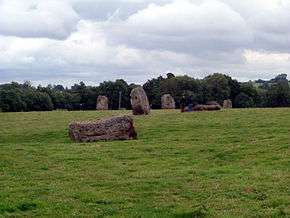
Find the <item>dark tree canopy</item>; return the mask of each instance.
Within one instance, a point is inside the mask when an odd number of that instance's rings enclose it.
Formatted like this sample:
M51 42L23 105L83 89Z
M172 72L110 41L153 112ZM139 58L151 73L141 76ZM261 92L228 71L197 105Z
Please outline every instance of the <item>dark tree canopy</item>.
M207 94L206 95L207 99L211 101L216 101L220 103L221 104L225 99L229 99L231 94L231 88L228 79L225 75L216 73L205 78L205 85Z
M155 109L161 108L161 83L164 79L165 80L161 75L160 77L149 80L143 85L143 87L146 93L152 108Z
M146 92L152 109L161 109L161 96L165 94L171 94L174 98L178 107L183 96L186 98L190 97L196 104L203 104L209 101L217 101L220 103L227 99L231 99L234 107L238 108L257 107L286 107L290 106L290 89L286 74L281 74L270 80L261 80L246 82L239 82L227 75L216 73L208 76L203 79L198 79L187 76L176 76L172 73L168 73L165 78L161 76L149 80L142 86ZM130 92L137 84L129 84L125 81L120 79L115 81L105 81L96 86L88 86L83 82L76 84L69 88L66 88L60 84L43 87L39 85L37 88L32 86L31 82L27 81L22 84L14 82L0 85L0 111L7 112L30 111L45 111L61 109L62 110L94 110L96 107L96 100L99 95L104 95L108 97L110 109L119 109L119 97L121 97L121 108L130 109Z
M253 98L248 95L245 93L242 92L238 94L234 100L234 104L236 108L247 108L254 107L254 102Z
M279 80L277 83L272 85L269 89L267 93L267 105L271 107L280 107L278 106L286 107L290 106L290 92L289 85L288 81L283 80Z

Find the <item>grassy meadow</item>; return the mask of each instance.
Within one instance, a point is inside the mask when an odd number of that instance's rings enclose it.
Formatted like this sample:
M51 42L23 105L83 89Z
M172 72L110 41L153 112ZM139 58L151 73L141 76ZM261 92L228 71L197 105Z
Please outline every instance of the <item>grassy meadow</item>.
M68 136L68 123L73 120L93 120L97 118L120 114L130 114L130 111L89 111L67 112L63 111L22 113L0 113L0 216L46 216L143 217L290 217L290 109L251 109L233 110L213 112L181 113L177 110L167 111L152 111L151 115L134 117L139 140L127 141L103 142L84 144L72 143Z

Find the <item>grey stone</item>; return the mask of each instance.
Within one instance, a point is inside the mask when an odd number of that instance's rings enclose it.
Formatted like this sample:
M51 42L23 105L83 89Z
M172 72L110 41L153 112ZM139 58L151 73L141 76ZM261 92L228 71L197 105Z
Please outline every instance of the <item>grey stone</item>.
M221 110L221 106L219 105L196 105L193 109L193 111L210 111Z
M132 90L130 95L131 99L132 110L134 115L148 115L150 112L150 107L148 99L146 93L142 87L140 85Z
M223 108L227 109L231 109L232 107L232 102L229 98L228 100L224 100L223 103Z
M73 122L69 124L69 135L72 140L76 142L89 142L99 141L122 140L128 140L137 138L137 134L134 127L133 119L129 116L117 116L115 117L107 118L89 122Z
M161 99L162 109L175 109L175 107L176 107L174 98L169 94L164 94L166 95L163 95Z
M97 100L97 104L96 109L99 110L108 110L108 98L105 96L98 96Z

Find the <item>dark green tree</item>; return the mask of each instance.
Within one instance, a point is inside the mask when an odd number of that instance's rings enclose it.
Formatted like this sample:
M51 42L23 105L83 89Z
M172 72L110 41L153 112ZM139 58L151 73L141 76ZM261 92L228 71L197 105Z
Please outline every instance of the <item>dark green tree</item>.
M290 106L290 92L289 85L288 81L283 80L279 80L276 84L273 84L269 89L267 93L267 106L272 107L286 107Z
M14 112L27 111L27 107L26 103L23 99L22 94L19 90L15 89L7 90L0 89L0 105L1 111L6 112Z
M108 81L101 83L99 87L99 93L108 97L109 101L109 108L115 110L119 108L119 97L121 94L121 108L130 108L130 88L129 86L124 80L120 79L114 82Z
M161 83L161 95L166 94L171 94L175 100L178 107L181 97L184 95L186 97L192 96L194 101L195 102L199 103L204 102L203 88L203 83L199 80L186 76L176 76L178 77L173 77L169 79L163 80Z
M253 98L242 92L239 94L238 94L234 100L234 104L236 108L247 108L254 107L255 104Z
M214 74L209 76L204 79L206 88L206 96L208 101L217 101L221 104L225 99L229 99L231 96L231 88L229 82L229 81L226 75L216 73Z
M143 86L144 89L146 93L149 100L150 104L153 109L160 109L161 107L161 82L165 80L162 76L160 76L156 79L152 79L147 81Z
M225 77L228 81L228 83L230 90L230 99L232 100L236 99L235 98L241 91L240 83L237 80L233 79L229 76L225 75Z

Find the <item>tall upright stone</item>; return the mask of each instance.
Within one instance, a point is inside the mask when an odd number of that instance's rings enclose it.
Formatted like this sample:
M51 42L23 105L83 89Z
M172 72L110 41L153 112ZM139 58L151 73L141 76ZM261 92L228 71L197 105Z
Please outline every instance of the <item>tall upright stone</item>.
M132 90L130 95L131 99L132 110L134 115L148 115L150 112L150 107L148 99L146 93L142 87L140 85Z
M162 96L161 99L162 109L175 109L175 107L176 107L174 98L169 94L166 94Z
M232 102L229 98L228 100L224 100L223 103L223 108L227 109L231 109L232 107Z
M97 100L97 104L96 109L99 110L108 110L108 98L105 96L98 96Z

